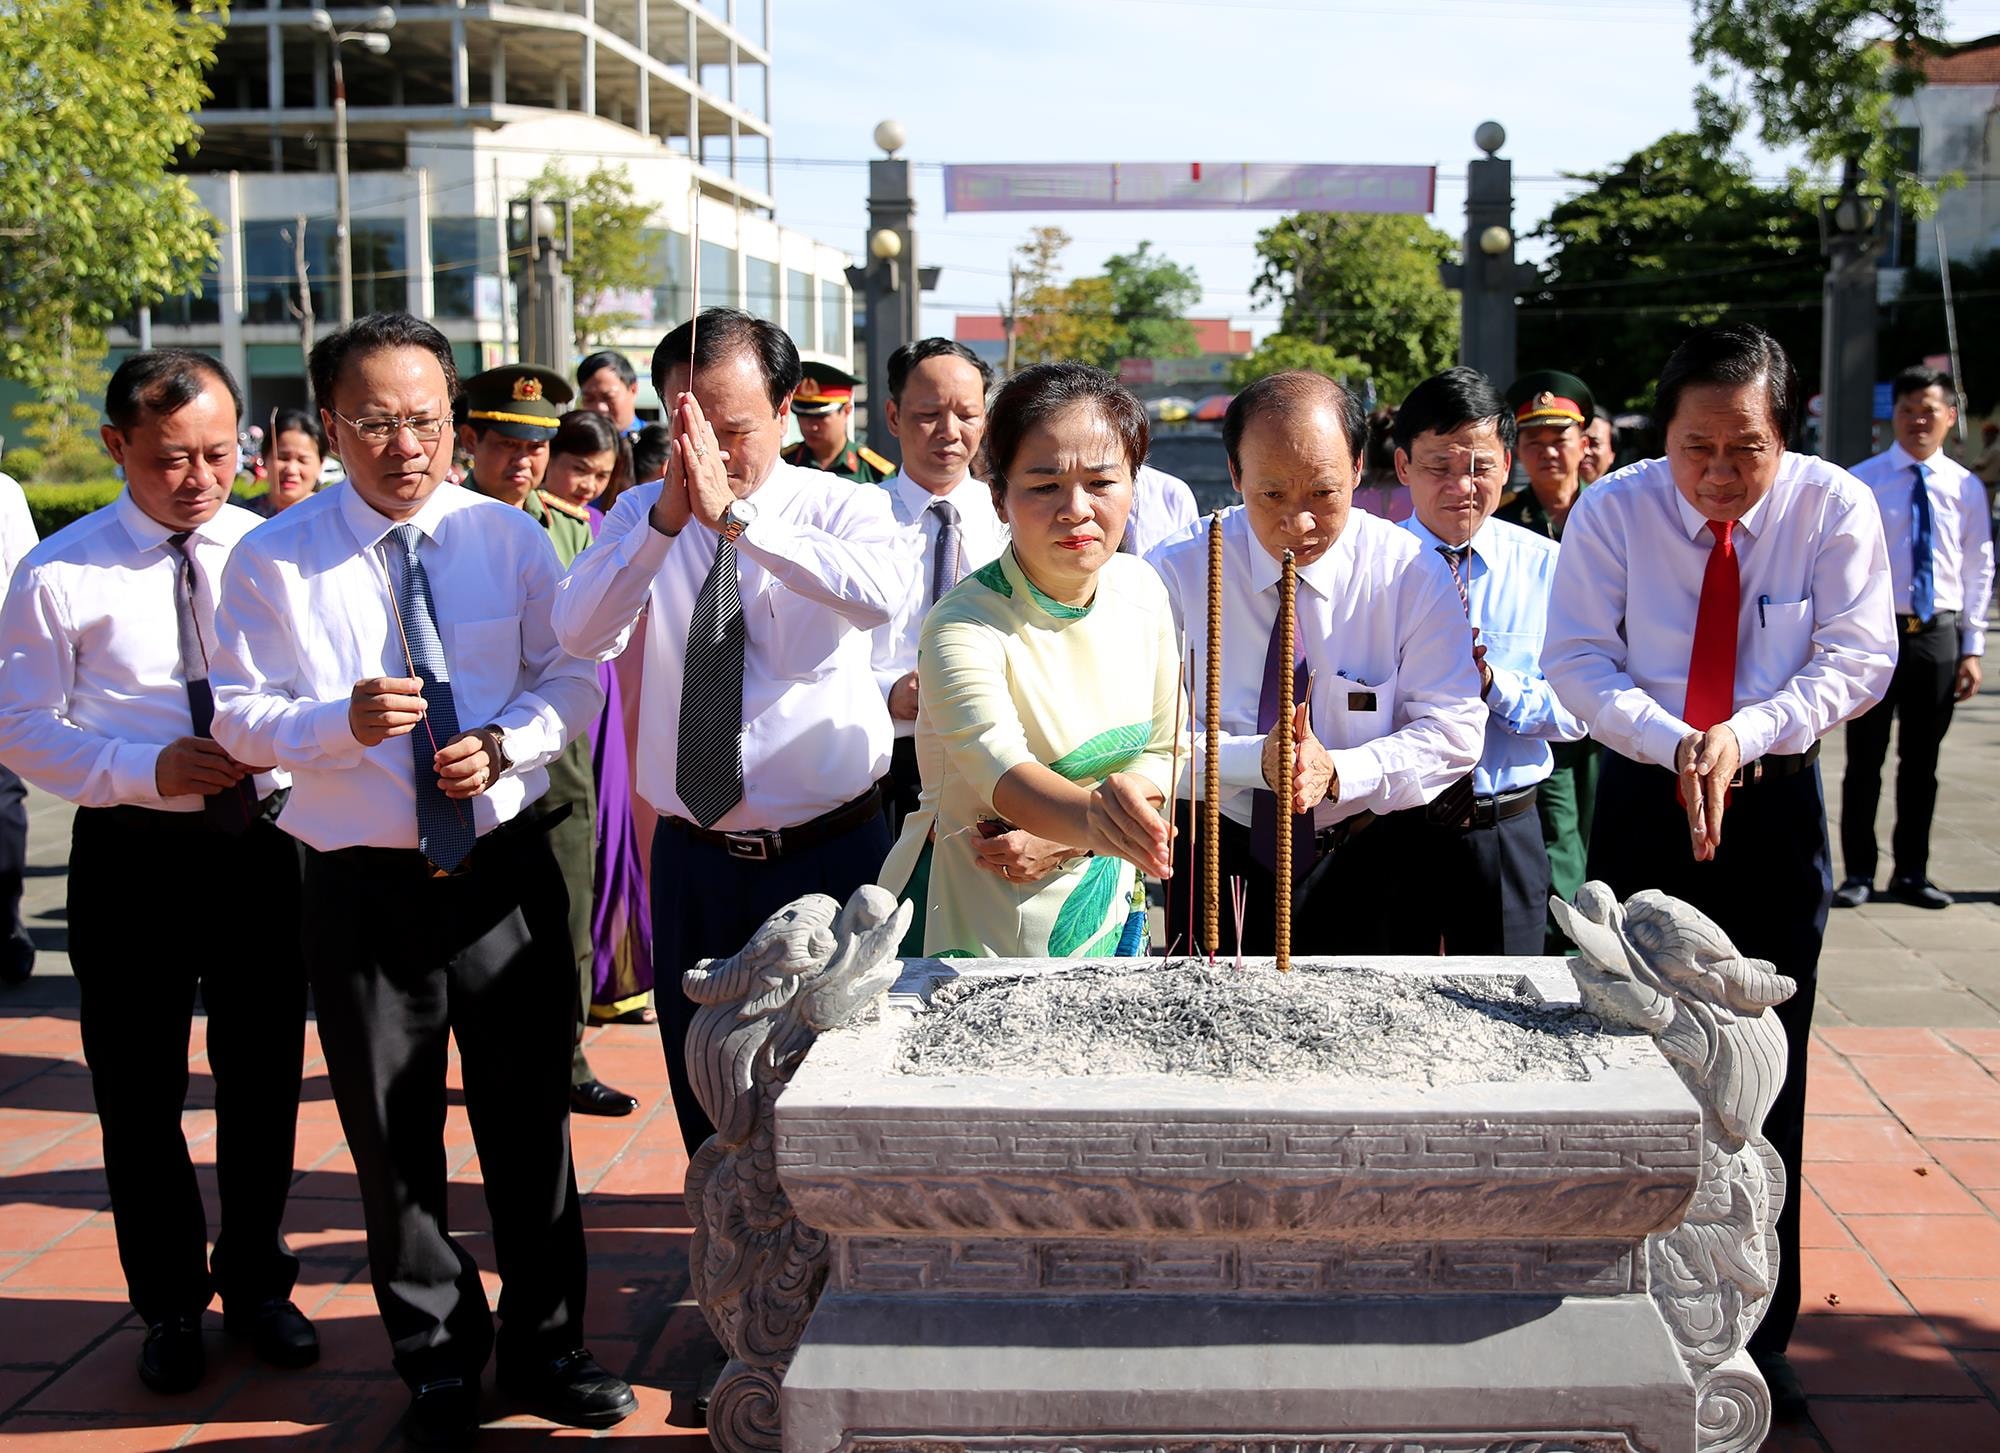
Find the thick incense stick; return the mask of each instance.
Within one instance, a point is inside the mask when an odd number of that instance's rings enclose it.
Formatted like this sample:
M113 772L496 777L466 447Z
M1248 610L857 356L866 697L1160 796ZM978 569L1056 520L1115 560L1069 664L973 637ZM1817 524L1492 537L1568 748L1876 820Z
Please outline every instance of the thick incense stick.
M1284 782L1279 794L1278 828L1275 847L1275 948L1276 968L1289 973L1292 907L1294 776L1294 663L1296 659L1296 563L1292 550L1283 553L1278 631L1283 652L1280 668L1276 728Z
M690 180L690 240L691 274L689 362L689 392L693 389L694 364L700 306L701 245L700 240L700 194L698 181Z
M1211 964L1220 947L1220 728L1222 709L1222 578L1223 566L1222 513L1216 510L1209 519L1209 550L1207 648L1206 746L1203 811L1208 850L1203 877L1203 943Z

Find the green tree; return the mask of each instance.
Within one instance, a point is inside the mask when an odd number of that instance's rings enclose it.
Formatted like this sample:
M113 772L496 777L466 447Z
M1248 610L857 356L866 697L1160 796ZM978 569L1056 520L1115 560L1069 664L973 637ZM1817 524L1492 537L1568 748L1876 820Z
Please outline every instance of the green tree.
M572 249L563 266L573 285L575 346L583 353L604 345L616 334L638 323L643 315L632 306L632 295L650 289L655 281L651 244L646 234L653 210L638 200L625 168L598 165L580 178L553 160L529 183L528 194L536 199L571 202Z
M1713 154L1693 133L1670 133L1606 171L1585 175L1590 189L1557 205L1535 234L1552 242L1540 290L1523 298L1519 316L1519 357L1523 368L1555 367L1577 372L1607 409L1648 407L1659 368L1690 327L1735 316L1763 327L1781 341L1806 379L1817 376L1823 271L1815 215L1787 189L1760 186L1742 161Z
M1013 348L1015 366L1067 359L1106 368L1115 367L1121 335L1115 314L1117 300L1109 277L1083 278L1066 283L1059 281L1061 257L1072 239L1059 227L1036 228L1017 250L1014 267Z
M215 226L184 178L169 174L170 165L196 149L200 130L190 118L210 94L203 79L220 37L224 7L201 0L13 0L0 23L0 297L6 298L4 332L0 332L0 372L42 393L53 406L51 445L65 443L79 394L105 350L107 326L136 308L193 288L216 254Z
M1440 282L1438 267L1457 256L1453 239L1418 216L1301 212L1261 231L1255 245L1263 267L1252 288L1253 299L1282 304L1280 332L1289 339L1326 347L1355 360L1383 398L1399 399L1421 380L1456 363L1458 344L1458 298Z
M1944 0L1694 0L1693 59L1707 65L1711 83L1697 89L1696 107L1704 140L1720 155L1747 130L1754 113L1758 137L1773 148L1801 145L1810 164L1825 172L1852 158L1866 177L1922 216L1935 202L1936 185L1925 186L1892 139L1894 101L1912 94L1922 81L1919 64L1925 53L1944 48Z
M1122 336L1117 343L1118 357L1151 358L1190 357L1198 351L1195 329L1185 316L1202 295L1197 273L1152 250L1150 242L1142 240L1134 252L1112 256L1105 264L1105 277L1111 285L1113 318Z
M1279 332L1267 336L1249 356L1233 361L1230 366L1230 385L1239 389L1272 373L1294 370L1310 370L1358 387L1369 377L1369 369L1360 359L1340 353L1335 347Z

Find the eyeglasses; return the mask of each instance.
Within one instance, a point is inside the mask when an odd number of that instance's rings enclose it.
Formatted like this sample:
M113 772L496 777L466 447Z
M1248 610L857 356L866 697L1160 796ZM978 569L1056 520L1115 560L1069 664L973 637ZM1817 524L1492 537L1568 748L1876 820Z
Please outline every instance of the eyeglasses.
M427 442L439 439L448 422L447 418L434 416L371 416L356 420L347 418L336 411L329 409L333 417L348 425L364 441L379 444L390 441L407 428L417 440Z

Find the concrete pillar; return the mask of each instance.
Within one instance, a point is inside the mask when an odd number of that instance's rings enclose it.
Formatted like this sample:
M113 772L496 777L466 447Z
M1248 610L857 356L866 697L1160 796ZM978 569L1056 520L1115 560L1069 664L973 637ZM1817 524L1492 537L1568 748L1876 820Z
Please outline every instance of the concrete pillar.
M637 130L643 135L653 135L650 111L650 75L649 12L647 0L635 0L635 31L634 42L643 57L637 65L636 88Z
M407 263L406 307L414 316L429 319L435 311L435 292L430 227L430 177L427 167L415 170L415 185L406 210L407 239L405 248Z
M454 108L462 111L469 106L469 59L464 22L462 13L453 13L450 30L450 43L452 54L452 91Z
M506 50L503 37L496 35L490 79L491 103L495 107L505 104L507 97L507 77Z
M694 7L690 4L685 12L687 64L689 85L687 122L690 155L698 166L702 163L698 94L701 86L698 52L698 23Z
M223 205L218 219L222 227L219 248L217 285L220 326L220 357L235 378L248 388L247 352L244 341L244 314L247 307L247 292L244 278L242 196L241 173L230 171L224 179Z
M581 95L581 111L594 116L597 112L596 75L597 47L595 29L595 0L583 0L583 18L587 26L583 38L583 57Z

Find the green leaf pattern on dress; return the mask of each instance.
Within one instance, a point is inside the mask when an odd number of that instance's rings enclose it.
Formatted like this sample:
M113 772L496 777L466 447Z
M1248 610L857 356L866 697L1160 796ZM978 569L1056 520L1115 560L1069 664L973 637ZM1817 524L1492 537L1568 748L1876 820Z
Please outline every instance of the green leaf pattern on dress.
M1121 860L1109 857L1098 857L1092 861L1063 903L1049 934L1048 952L1051 957L1071 957L1087 949L1094 950L1103 938L1106 917L1116 897L1121 873Z
M1071 782L1096 781L1127 767L1142 754L1152 735L1152 723L1148 721L1115 728L1096 734L1049 764L1050 769Z

